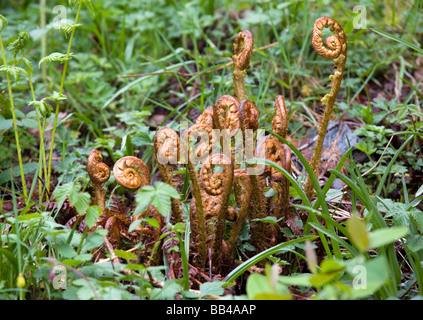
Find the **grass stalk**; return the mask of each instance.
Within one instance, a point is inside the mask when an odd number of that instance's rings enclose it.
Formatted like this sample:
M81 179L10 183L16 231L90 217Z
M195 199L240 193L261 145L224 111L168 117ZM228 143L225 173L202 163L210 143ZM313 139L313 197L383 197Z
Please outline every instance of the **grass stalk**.
M58 118L59 109L60 105L60 100L58 100L56 104L55 114L52 132L50 148L48 163L48 171L46 181L46 186L47 192L50 192L50 185L52 165L53 152L54 148L54 143L55 137ZM59 95L62 95L64 87L65 78L69 60L71 47L75 32L76 28L74 28L71 33L67 50L66 57L64 64L59 92ZM82 1L79 1L78 7L74 23L76 25L78 22L81 9L82 5Z

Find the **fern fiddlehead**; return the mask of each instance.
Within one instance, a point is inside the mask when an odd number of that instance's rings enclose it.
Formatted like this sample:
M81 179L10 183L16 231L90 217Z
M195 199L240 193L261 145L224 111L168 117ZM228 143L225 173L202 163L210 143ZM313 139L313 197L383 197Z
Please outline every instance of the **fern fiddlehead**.
M251 32L247 30L243 30L235 37L233 46L233 50L234 54L232 57L234 63L233 80L235 95L239 101L247 99L247 95L245 91L244 84L244 80L246 73L245 69L247 69L250 63L250 59L253 51L254 43L253 38Z
M311 166L316 177L319 175L320 161L323 143L328 125L341 84L347 58L347 38L343 29L336 20L328 17L321 17L315 21L312 33L312 45L317 54L323 57L333 60L334 64L333 74L329 77L332 83L330 93L325 95L321 100L325 107L323 117L320 126L316 143L311 162ZM308 177L305 188L306 194L310 198L313 192L313 188L310 177ZM324 28L328 28L335 34L328 37L323 46L322 31Z
M106 208L105 205L105 191L102 186L107 182L110 177L110 169L103 161L103 157L97 149L93 149L90 153L87 162L87 172L93 185L95 197L95 202L101 209L103 214Z

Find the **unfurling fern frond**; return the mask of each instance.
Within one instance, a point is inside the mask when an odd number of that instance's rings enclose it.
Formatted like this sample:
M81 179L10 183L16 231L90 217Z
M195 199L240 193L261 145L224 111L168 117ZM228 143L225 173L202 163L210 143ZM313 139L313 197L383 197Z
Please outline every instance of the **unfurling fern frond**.
M40 60L39 65L40 67L42 63L60 61L58 62L63 63L66 61L71 59L74 55L73 53L70 53L68 57L67 56L67 55L62 53L56 52L55 52L45 57Z

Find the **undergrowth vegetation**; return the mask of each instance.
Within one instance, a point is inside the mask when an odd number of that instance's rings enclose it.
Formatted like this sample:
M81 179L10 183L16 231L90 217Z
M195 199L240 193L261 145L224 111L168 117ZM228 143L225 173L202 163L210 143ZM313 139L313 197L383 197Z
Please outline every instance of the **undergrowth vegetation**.
M176 1L82 0L58 1L8 0L0 3L0 299L144 299L421 299L423 295L423 119L422 104L423 58L421 21L423 1L362 1L358 9L353 1L228 1L192 0ZM222 96L234 94L232 52L233 41L240 30L249 30L254 36L254 48L245 79L245 94L257 107L260 127L290 149L292 171L267 158L264 165L289 181L289 207L281 219L271 216L244 221L234 245L233 265L216 273L210 253L205 259L210 267L194 266L190 212L195 191L191 169L181 165L174 173L180 184L168 185L158 165L154 146L156 131L165 126L177 131L189 126ZM319 173L310 164L324 106L321 102L328 90L333 63L316 55L311 44L313 25L319 17L333 17L343 28L348 40L348 55L342 82L324 141ZM87 160L93 149L100 150L103 163L112 168L122 157L138 157L147 165L151 182L136 189L121 186L116 171L97 186L87 170ZM277 96L285 96L288 130L286 137L273 132L274 102ZM252 237L258 224L277 230L279 242L260 250ZM263 192L270 204L278 191L270 182ZM235 223L225 220L223 238L227 240ZM175 213L175 203L180 203L182 220L168 218ZM228 197L229 206L238 207L235 189ZM132 235L139 231L150 236L134 240ZM245 166L253 166L263 159L251 158ZM120 215L125 217L108 227ZM323 40L331 33L325 29Z

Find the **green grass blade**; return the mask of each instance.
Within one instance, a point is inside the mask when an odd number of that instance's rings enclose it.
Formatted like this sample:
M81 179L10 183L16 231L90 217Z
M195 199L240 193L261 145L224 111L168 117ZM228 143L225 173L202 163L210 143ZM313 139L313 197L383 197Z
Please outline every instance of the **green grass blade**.
M409 42L385 32L372 28L370 28L370 30L391 40L395 41L412 49L421 54L423 54L423 50L412 43Z
M233 270L226 276L225 281L231 283L246 271L252 266L258 263L271 255L281 252L284 248L294 244L304 242L308 240L312 241L318 237L310 234L310 236L306 236L301 238L295 239L279 244L260 253L249 259L243 263Z

